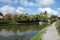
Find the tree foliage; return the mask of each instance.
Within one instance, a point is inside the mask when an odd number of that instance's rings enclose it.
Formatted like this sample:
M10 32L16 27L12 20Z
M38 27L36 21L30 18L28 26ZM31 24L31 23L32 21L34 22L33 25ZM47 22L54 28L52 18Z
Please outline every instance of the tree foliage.
M16 15L18 14L12 14L10 18L4 18L3 20L0 18L1 21L0 22L10 22L8 23L17 22L37 22L44 21L44 22L48 21L48 14L46 10L44 13L36 14L32 15L34 14L22 14ZM50 20L52 20L56 18L57 16L52 15L50 18Z

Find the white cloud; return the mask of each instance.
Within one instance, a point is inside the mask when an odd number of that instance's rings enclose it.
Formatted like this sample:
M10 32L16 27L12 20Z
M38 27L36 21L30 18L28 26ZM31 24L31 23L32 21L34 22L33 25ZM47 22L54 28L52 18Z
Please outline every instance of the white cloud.
M31 6L35 6L37 5L32 2L30 2L29 5Z
M21 4L25 6L41 6L44 5L42 6L47 5L51 5L55 3L55 0L34 0L37 2L33 3L35 2L29 2L28 0L0 0L0 2L6 3L4 2L6 2L10 4L11 3L18 3L20 1L20 5Z
M57 15L57 11L54 10L48 7L46 8L38 8L39 13L40 12L45 12L46 10L48 14L51 15Z
M20 3L25 6L44 6L51 5L56 3L55 0L35 0L36 2L37 3L29 2L27 1L29 0L20 0Z
M3 14L12 13L16 13L16 12L15 8L7 6L3 6L5 7L0 8L0 10Z
M58 7L57 12L60 13L60 8L59 9Z
M11 0L0 0L0 2L11 2Z
M23 13L27 13L31 11L33 11L29 8L18 7L16 11L19 15L20 12L20 14Z
M20 3L25 6L36 6L36 4L32 2L28 2L27 0L20 0Z
M23 13L24 10L26 10L22 7L18 7L16 11L18 12L16 13Z
M57 12L59 17L60 17L60 8L57 8Z
M25 12L26 13L31 11L33 11L29 8L18 7L16 10L14 7L8 6L4 6L0 8L0 13L1 11L4 15L9 13L10 14L20 14Z
M41 5L45 6L46 5L51 5L55 3L55 0L36 0L37 5L41 6Z
M28 5L28 1L26 0L20 0L20 3L26 6Z
M0 0L0 2L4 2L11 3L18 3L18 0Z
M33 3L35 2L29 2L28 0L4 0L0 0L0 2L6 3L4 2L10 3L8 5L11 3L19 3L19 2L20 1L20 4L24 5L25 6L41 6L44 5L42 6L47 5L51 5L55 3L55 0L34 0L37 2Z
M4 7L0 8L0 13L1 11L4 15L9 13L10 14L19 14L24 12L22 11L26 10L22 7L18 7L16 10L14 7L6 6L2 6Z

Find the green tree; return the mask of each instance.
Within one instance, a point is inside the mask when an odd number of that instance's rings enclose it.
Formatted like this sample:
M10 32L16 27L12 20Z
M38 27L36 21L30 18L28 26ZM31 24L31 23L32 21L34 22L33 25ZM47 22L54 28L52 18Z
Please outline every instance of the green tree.
M18 21L18 15L16 14L12 14L11 18L12 22L14 22Z
M44 13L44 21L48 21L48 14L46 10Z
M36 16L36 21L40 21L40 15L38 14L34 15Z
M21 21L27 21L27 15L25 14L21 14L20 16L19 14L18 20Z

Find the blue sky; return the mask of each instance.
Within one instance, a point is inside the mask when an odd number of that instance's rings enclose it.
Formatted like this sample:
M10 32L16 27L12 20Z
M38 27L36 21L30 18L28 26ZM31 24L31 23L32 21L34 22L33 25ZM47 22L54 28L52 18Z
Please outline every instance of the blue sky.
M2 12L3 14L12 13L16 14L14 13L18 14L25 13L32 14L36 14L46 11L49 13L47 14L54 15L59 15L60 11L60 0L0 0L0 12Z

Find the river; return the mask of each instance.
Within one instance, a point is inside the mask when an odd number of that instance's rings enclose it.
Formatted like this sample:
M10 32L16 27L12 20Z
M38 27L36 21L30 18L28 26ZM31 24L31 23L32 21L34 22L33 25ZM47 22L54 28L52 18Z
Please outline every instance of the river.
M38 31L40 27L39 25L34 25L36 24L32 25L29 25L26 24L22 25L3 25L5 26L1 25L0 26L0 40L30 40L30 38L32 38Z

